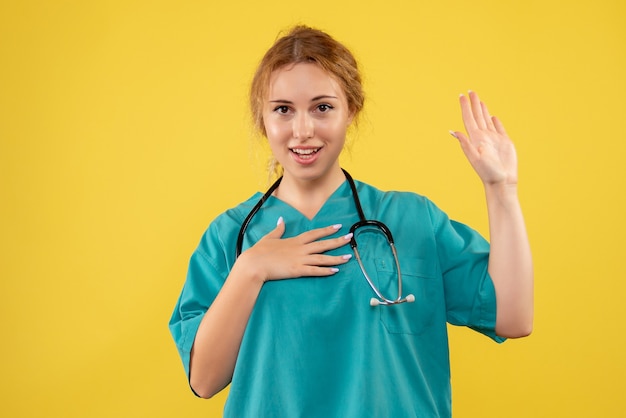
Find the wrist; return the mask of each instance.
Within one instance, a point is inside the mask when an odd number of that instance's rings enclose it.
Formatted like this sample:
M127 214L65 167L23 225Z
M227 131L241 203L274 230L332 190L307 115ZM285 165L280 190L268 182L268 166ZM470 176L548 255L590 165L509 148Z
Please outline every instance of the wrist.
M486 184L484 185L486 197L488 202L494 200L502 204L513 203L518 203L518 187L517 183L493 183L491 184Z
M237 278L238 281L243 281L255 285L262 286L267 280L266 276L258 266L260 264L253 262L250 258L250 254L244 252L236 260L231 270L229 277Z

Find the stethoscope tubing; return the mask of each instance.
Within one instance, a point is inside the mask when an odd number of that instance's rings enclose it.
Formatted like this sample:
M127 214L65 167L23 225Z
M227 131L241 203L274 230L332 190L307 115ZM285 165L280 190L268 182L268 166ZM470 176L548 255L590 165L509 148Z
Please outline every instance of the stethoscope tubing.
M369 285L378 298L373 298L369 301L371 306L384 305L393 305L408 302L413 302L415 299L412 293L402 298L402 276L398 257L393 238L390 230L384 223L374 220L367 220L363 211L353 178L346 170L342 169L351 189L353 198L359 218L359 220L349 229L352 234L350 245L354 252L358 264ZM360 255L358 249L355 233L360 227L373 226L379 229L386 237L393 255L398 276L398 295L397 299L389 299L383 296L379 290L375 285L367 273ZM245 233L252 219L262 206L278 187L282 179L282 175L267 191L255 205L243 221L237 238L236 249L236 259L241 255Z

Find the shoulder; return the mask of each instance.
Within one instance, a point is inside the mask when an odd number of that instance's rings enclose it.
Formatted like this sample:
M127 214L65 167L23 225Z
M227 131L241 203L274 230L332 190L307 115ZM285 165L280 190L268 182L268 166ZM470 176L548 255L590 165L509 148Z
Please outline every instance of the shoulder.
M435 229L449 220L448 215L426 196L412 191L390 190L382 190L364 182L354 181L363 204L377 209L378 214L395 214L392 216L402 218L403 221L418 220L422 222L427 220L432 226Z
M256 192L246 200L233 207L226 210L215 218L209 227L214 226L218 226L227 227L233 224L240 226L243 221L257 203L262 196L262 193Z
M421 206L425 208L429 206L436 207L432 201L427 197L418 193L410 191L392 190L382 190L369 184L359 181L355 181L355 184L360 197L362 195L369 199L383 203L401 205Z
M217 248L223 247L230 248L234 248L238 233L244 220L261 197L263 193L257 192L251 196L251 197L235 206L224 211L211 221L203 234L200 242L196 251L208 256L215 252Z

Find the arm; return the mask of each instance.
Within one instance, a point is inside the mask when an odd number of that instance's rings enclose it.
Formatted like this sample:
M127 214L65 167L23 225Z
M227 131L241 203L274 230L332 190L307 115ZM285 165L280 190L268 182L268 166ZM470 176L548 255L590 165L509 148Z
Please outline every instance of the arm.
M337 232L339 227L335 226L309 231L293 238L281 239L285 229L284 223L280 220L277 227L239 257L233 266L222 288L204 316L198 329L191 352L190 365L190 384L196 394L204 398L210 398L224 388L231 381L241 343L248 321L264 282L268 280L276 280L294 277L311 276L328 276L334 274L338 269L330 267L348 262L348 257L322 255L323 252L343 246L349 242L349 237L343 237L321 240Z
M468 136L461 132L451 132L458 140L466 156L483 183L485 190L489 222L491 248L488 269L496 291L497 307L496 332L499 336L511 338L527 336L532 332L533 312L533 269L530 248L517 191L517 159L514 146L500 121L490 115L485 104L480 101L476 93L470 91L469 98L462 95L460 99L463 120Z

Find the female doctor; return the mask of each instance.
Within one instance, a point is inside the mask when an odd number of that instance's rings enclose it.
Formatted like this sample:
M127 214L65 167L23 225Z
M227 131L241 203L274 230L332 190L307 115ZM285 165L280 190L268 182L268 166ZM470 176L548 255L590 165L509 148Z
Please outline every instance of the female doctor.
M282 177L266 195L259 193L213 220L191 258L187 279L169 324L194 394L207 399L231 384L224 417L445 417L451 415L450 376L446 323L467 326L497 341L530 335L533 318L533 273L531 255L517 192L516 152L502 125L473 92L459 98L465 132L452 132L485 187L491 244L469 227L451 220L426 197L406 192L384 192L351 178L338 164L348 128L357 118L364 102L359 71L352 53L324 32L299 25L274 43L262 60L252 82L250 101L254 122L268 142Z

